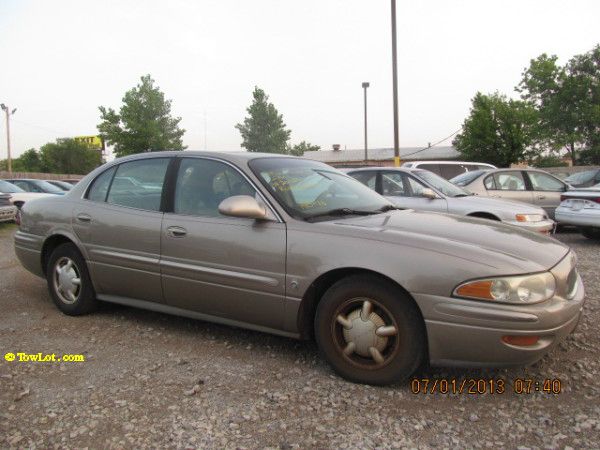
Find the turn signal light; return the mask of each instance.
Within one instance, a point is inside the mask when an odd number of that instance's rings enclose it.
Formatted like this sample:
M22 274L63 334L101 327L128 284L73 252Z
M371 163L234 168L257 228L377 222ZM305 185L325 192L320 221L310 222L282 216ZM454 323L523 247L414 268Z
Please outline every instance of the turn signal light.
M527 336L523 335L519 336L512 336L508 335L501 338L506 343L517 346L532 346L536 344L539 340L539 336Z
M495 300L491 293L492 281L490 280L486 280L484 281L474 282L467 284L463 285L456 290L456 294L463 297L480 298L484 299Z

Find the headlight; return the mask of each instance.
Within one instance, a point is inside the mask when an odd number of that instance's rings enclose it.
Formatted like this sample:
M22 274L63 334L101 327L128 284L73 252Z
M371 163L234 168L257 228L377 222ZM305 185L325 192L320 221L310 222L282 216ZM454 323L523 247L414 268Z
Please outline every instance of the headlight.
M539 302L546 300L555 295L556 283L554 276L550 272L540 273L540 274L510 277L504 277L484 279L466 282L460 285L454 290L453 295L460 298L483 300L501 302L515 304L527 304Z
M544 220L544 216L540 214L516 214L515 219L519 222L536 222Z

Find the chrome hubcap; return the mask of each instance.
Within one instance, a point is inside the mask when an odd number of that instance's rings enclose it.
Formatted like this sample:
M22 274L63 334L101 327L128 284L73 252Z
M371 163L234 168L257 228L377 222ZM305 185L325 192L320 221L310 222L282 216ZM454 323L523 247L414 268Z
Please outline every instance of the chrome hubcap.
M355 363L363 365L380 366L386 364L392 356L397 347L397 338L398 330L390 314L384 309L375 304L373 300L364 298L356 298L346 303L346 315L343 311L335 317L335 324L341 328L341 338L338 343L346 357Z
M67 257L62 257L57 262L55 266L54 281L55 290L60 299L65 303L70 304L74 303L78 298L81 288L81 280L79 270L74 261Z

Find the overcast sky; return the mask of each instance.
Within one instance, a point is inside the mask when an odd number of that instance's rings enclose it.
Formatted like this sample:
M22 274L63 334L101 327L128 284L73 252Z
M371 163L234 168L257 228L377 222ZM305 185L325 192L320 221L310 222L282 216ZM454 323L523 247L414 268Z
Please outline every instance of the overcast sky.
M141 75L149 73L172 102L174 115L181 116L187 148L203 150L206 143L209 150L240 150L241 138L234 125L244 119L254 85L264 88L292 131L291 143L306 140L328 150L335 142L346 148L363 148L363 102L361 82L369 80L369 147L393 147L390 0L334 0L68 1L0 0L0 101L18 109L11 123L13 155L61 137L96 134L99 104L119 109L124 92L136 85ZM514 96L513 90L529 60L544 52L558 55L561 63L599 43L600 0L583 0L397 0L398 37L400 146L423 146L441 139L458 129L468 112L475 91L492 92L496 90ZM6 158L5 127L2 119L0 142L0 158Z

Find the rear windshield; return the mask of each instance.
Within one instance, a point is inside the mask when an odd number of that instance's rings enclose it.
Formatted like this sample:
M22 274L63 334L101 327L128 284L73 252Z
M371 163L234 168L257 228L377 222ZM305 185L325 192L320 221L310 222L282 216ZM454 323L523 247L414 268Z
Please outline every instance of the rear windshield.
M474 171L468 172L457 176L449 180L452 183L458 186L465 186L469 184L480 176L486 172L483 170L478 170Z
M564 180L569 183L581 184L586 183L592 180L598 171L596 170L588 170L571 175Z

